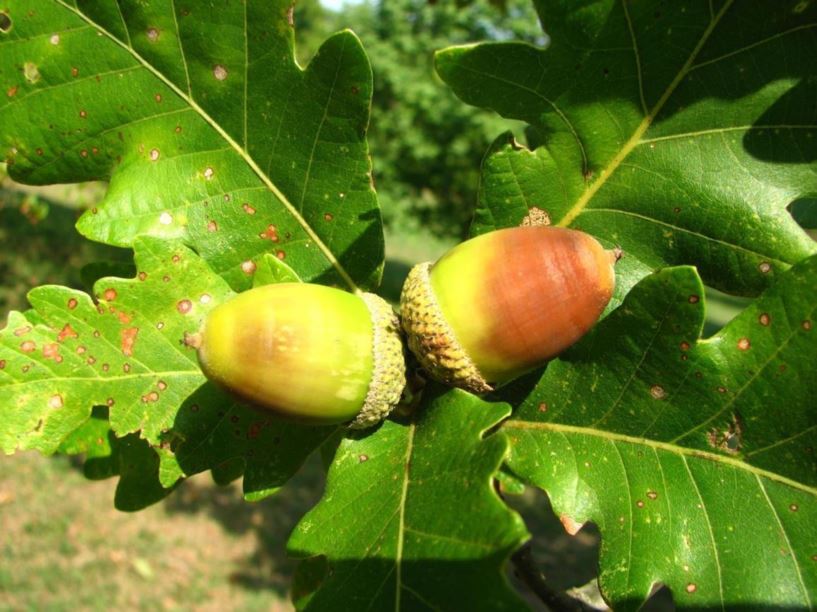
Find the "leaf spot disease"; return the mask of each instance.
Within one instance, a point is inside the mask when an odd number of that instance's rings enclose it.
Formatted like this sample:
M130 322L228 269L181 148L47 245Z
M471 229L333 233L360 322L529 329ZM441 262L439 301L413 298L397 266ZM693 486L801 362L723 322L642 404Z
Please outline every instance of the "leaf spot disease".
M217 232L218 230L218 225L216 221L212 219L208 221L207 228L208 232Z
M160 391L162 391L166 390L168 386L166 382L162 380L157 381L157 386Z
M746 351L750 349L751 345L750 341L747 337L743 337L738 340L737 344L737 348L742 351Z
M522 220L520 224L522 226L531 226L535 227L542 226L547 226L551 225L551 218L549 214L546 210L534 206L529 208L528 213Z
M771 269L771 265L769 262L763 261L758 266L759 271L764 274L770 273Z
M23 73L25 78L29 83L34 84L40 81L41 75L38 69L37 65L32 62L25 62L23 68Z
M20 348L23 352L28 353L34 352L36 349L36 343L30 340L26 340L20 344Z
M59 363L63 360L59 354L59 345L56 343L50 343L43 345L42 350L43 355L45 359L53 359Z
M189 313L192 309L192 302L187 299L183 299L177 303L177 309L179 313L184 314Z
M279 260L283 260L286 258L286 254L285 251L281 250L279 250L276 252L276 256Z
M162 99L162 98L161 94L157 93L154 96L154 98L157 103L161 103Z
M210 180L212 179L214 175L214 171L212 167L207 167L204 171L203 175L206 180Z
M151 149L149 156L151 161L156 161L158 160L160 156L160 152L158 149L154 148L155 149Z
M654 491L651 490L646 493L647 497L651 500L656 500L658 497L658 493Z
M761 313L759 316L758 320L761 325L765 326L769 326L771 321L771 316L767 313Z
M662 386L658 385L653 385L650 389L650 394L653 398L657 400L661 400L666 398L666 391Z
M645 504L643 500L637 500L636 503L636 505L639 509L644 508Z
M688 297L688 302L691 304L695 304L699 303L700 299L701 298L697 295L693 294Z
M53 34L49 39L50 44L54 45L55 46L60 44L60 38L59 34Z
M7 34L11 29L12 25L12 21L8 13L4 12L0 12L0 33Z
M789 506L789 510L792 512L796 512L800 509L799 508L798 504L794 503L791 503Z
M248 275L253 274L256 270L256 264L252 260L248 260L241 263L241 268L244 273Z
M83 119L87 118L87 111L83 109L79 111L79 117Z
M172 223L173 219L169 212L164 212L160 215L159 219L159 223L163 225L169 225Z
M74 298L70 298L67 303L67 306L69 310L73 310L77 307L78 303L78 301Z
M262 232L258 235L262 239L267 239L273 242L278 242L279 238L276 226L271 224Z
M219 81L223 81L227 79L228 73L227 69L221 64L216 64L213 68L213 76Z
M324 217L325 221L330 222L334 219L333 215L330 213L328 212L324 214Z
M10 98L15 96L18 90L18 86L12 86L6 92L8 97Z
M152 43L154 43L158 41L160 33L158 29L154 27L149 27L146 32L147 39Z
M58 409L62 408L64 404L62 396L57 394L50 397L48 401L48 406L53 409Z
M132 327L130 328L126 328L121 331L121 346L123 354L129 357L133 355L133 350L137 337L139 331L139 327Z
M25 325L27 326L22 326L16 329L15 328L14 334L17 338L18 337L22 336L32 331L32 327L29 325Z
M686 592L690 594L695 593L697 590L697 585L694 583L688 583L685 588Z
M801 324L803 330L808 331L812 330L812 322L809 320L803 320Z
M256 209L252 207L249 203L246 203L242 204L242 207L245 212L250 215L254 215L256 213Z
M103 294L103 298L107 301L113 301L117 298L117 293L115 289L111 288L107 288L104 292Z
M72 77L77 77L79 73L79 72L78 68L74 67L71 68L71 73Z

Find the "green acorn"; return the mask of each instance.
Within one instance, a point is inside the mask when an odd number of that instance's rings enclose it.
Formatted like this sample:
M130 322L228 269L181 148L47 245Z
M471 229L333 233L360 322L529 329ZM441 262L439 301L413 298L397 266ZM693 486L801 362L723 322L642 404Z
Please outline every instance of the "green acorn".
M320 285L283 282L251 289L216 307L208 316L200 334L198 358L205 375L244 400L289 419L314 424L348 423L353 428L369 427L383 420L398 403L405 384L405 365L398 320L391 307L379 297L368 293L357 295Z
M489 232L456 246L434 264L425 263L414 266L405 282L401 297L402 324L412 351L426 370L438 380L478 393L490 391L495 383L504 383L542 364L575 342L594 325L611 298L615 281L614 264L621 252L606 251L594 238L580 231L548 227L520 227Z

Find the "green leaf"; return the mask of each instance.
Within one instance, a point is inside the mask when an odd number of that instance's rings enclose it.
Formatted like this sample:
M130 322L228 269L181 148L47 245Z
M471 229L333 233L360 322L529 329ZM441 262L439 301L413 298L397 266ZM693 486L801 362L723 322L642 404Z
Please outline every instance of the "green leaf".
M657 582L669 586L679 607L773 605L807 610L817 602L817 554L813 529L817 521L817 415L812 407L817 388L817 330L813 329L817 300L817 257L810 257L779 276L777 282L712 339L698 340L704 317L702 285L693 268L670 268L647 277L632 290L623 304L585 338L548 367L540 381L503 428L513 442L509 466L517 476L547 491L567 530L574 533L585 521L597 522L602 534L600 587L616 609L636 609Z
M814 62L791 59L817 57L817 5L794 0L766 3L739 0L667 4L606 0L581 3L564 0L536 0L536 6L552 44L546 49L514 42L453 47L437 53L436 67L442 78L465 101L529 123L541 147L531 151L511 141L495 146L483 163L480 203L472 230L477 233L522 223L527 214L556 224L582 229L623 248L626 256L640 263L626 274L640 278L647 270L675 264L696 264L708 285L736 293L757 294L778 274L817 249L785 209L793 200L815 194L814 174L817 169L817 69Z
M110 429L119 437L137 433L160 454L160 469L144 463L165 490L171 487L182 477L216 467L233 458L246 463L244 487L247 496L256 499L279 488L336 428L304 427L286 423L237 402L206 381L187 339L198 331L211 308L234 295L225 282L192 252L180 244L158 238L142 237L135 241L135 260L138 272L134 279L103 278L95 284L96 305L87 294L57 286L39 287L28 295L35 310L25 314L11 313L7 327L0 332L0 386L5 398L0 411L0 448L7 453L30 448L50 453L61 447L65 452L88 452L102 433L102 424L88 421L94 406L108 406ZM146 478L136 462L128 468L133 479ZM139 502L127 502L133 508Z
M387 420L375 432L344 438L336 452L322 501L299 523L288 544L291 554L300 557L326 556L327 563L309 561L308 570L297 580L299 601L310 608L426 609L523 609L521 602L509 588L501 571L511 552L528 537L520 518L503 505L493 489L492 479L508 449L504 435L483 435L509 412L507 405L486 403L458 390L428 398L411 423L403 424ZM316 572L325 572L321 586L309 596L307 592L317 584Z
M372 87L371 67L358 39L349 30L329 37L305 70L295 63L291 0L251 0L214 9L186 0L123 4L86 0L73 5L60 1L14 0L5 9L12 26L0 43L0 146L6 148L10 175L17 181L38 184L109 178L110 185L104 201L81 217L78 228L91 239L129 247L139 233L185 240L236 288L249 288L252 269L266 252L287 260L304 279L369 287L379 283L383 259L383 237L365 138Z

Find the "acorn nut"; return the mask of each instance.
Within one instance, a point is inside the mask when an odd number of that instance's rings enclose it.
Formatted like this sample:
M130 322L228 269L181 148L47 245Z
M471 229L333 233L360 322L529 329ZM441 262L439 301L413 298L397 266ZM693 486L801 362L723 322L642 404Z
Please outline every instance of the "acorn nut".
M200 333L198 358L205 375L244 400L289 419L312 424L348 423L351 428L362 428L374 425L386 417L399 401L405 382L405 364L398 320L390 305L376 295L365 293L357 295L321 285L294 283L283 283L263 286L246 291L220 305L210 312Z
M620 253L606 250L590 235L576 230L540 226L504 229L478 236L451 249L434 264L420 263L412 269L403 287L401 298L402 325L410 348L424 368L437 380L478 393L490 391L495 383L504 383L542 364L574 343L594 325L611 298L615 282L614 265Z

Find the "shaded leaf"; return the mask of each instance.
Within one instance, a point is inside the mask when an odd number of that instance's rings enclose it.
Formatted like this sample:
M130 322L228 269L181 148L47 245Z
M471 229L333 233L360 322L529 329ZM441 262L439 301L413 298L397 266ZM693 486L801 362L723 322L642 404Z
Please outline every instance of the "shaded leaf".
M509 588L501 571L510 554L527 536L520 518L503 505L493 489L492 478L506 452L508 444L502 435L482 436L509 412L506 405L488 404L459 390L428 398L411 423L403 424L386 420L375 432L344 438L336 452L322 501L300 521L287 546L297 557L326 556L327 562L310 559L298 582L297 600L307 608L329 609L343 602L344 608L523 609L521 602ZM319 588L312 594L320 575L324 576Z
M770 605L810 608L817 599L817 553L812 531L817 519L817 416L812 408L817 385L813 372L817 357L817 331L812 329L817 303L817 257L811 257L779 276L776 284L713 338L699 341L704 315L701 282L692 268L670 268L647 277L634 288L619 309L549 367L513 417L502 426L513 441L509 467L519 477L546 490L565 527L573 534L585 521L597 522L602 534L600 587L616 609L636 609L659 581L670 588L679 607Z
M769 284L774 276L817 249L785 210L790 201L813 194L817 159L817 64L792 58L817 57L817 4L794 1L767 3L736 0L661 5L603 0L581 4L560 0L537 0L535 4L552 43L546 50L522 43L493 43L449 48L437 54L437 71L464 101L528 122L542 146L532 151L512 142L496 145L484 162L479 205L472 230L477 233L520 224L532 211L546 214L554 224L583 229L622 249L641 265L621 273L628 287L652 268L694 262L707 284L735 293L756 294Z
M237 289L249 287L251 268L265 252L285 258L307 280L370 286L378 283L383 262L383 238L365 137L371 93L371 68L359 41L351 32L341 32L328 39L305 70L295 63L291 0L251 1L213 8L188 1L141 3L78 2L74 7L67 3L14 0L5 10L12 25L0 44L0 142L6 151L10 175L18 181L37 184L110 178L110 185L103 203L84 214L78 227L89 238L117 245L130 246L139 233L185 240Z

